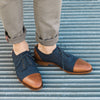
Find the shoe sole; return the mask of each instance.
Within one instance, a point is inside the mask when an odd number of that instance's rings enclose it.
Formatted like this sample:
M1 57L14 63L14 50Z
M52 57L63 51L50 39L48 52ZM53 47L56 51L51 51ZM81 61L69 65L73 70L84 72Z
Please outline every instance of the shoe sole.
M78 73L74 72L70 72L63 69L63 68L56 64L51 62L47 62L35 60L37 64L38 63L40 65L47 66L52 65L50 64L58 66L60 69L70 74L87 74L91 72L93 70L91 69L90 71L86 72L80 72Z
M30 86L29 86L23 82L17 77L17 78L19 81L21 83L26 87L34 91L37 91L43 88L43 82L41 86L42 87L37 88L33 88Z

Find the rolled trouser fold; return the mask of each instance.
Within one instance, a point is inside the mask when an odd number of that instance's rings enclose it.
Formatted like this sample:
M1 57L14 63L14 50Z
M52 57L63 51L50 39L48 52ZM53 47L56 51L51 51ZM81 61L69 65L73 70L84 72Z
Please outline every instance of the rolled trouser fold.
M34 14L36 29L36 41L46 46L50 46L53 45L58 42L59 28L60 24L60 20L61 10L62 0L34 0Z
M25 40L26 33L26 29L24 25L23 24L23 0L0 0L0 17L2 21L5 31L5 34L7 42L13 44L18 43L24 40Z

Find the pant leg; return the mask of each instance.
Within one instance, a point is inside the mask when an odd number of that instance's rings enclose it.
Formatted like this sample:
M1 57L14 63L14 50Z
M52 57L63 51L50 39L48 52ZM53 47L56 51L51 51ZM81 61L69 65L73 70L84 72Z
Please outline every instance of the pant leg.
M59 32L60 20L61 8L62 0L34 0L33 5L34 3L34 14L36 29L36 41L46 46L50 46L55 44L56 42L57 44Z
M0 0L0 16L3 23L3 24L5 31L5 35L7 42L13 44L18 43L24 40L25 40L26 30L24 25L23 24L23 8L22 4L23 6L22 2L23 4L22 0Z

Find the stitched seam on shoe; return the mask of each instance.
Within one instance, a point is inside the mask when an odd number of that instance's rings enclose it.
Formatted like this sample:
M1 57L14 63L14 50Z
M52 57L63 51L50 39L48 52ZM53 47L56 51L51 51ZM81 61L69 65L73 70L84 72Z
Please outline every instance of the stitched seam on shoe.
M59 50L61 55L61 60L62 68L65 69L64 67L63 56L63 51L58 47Z

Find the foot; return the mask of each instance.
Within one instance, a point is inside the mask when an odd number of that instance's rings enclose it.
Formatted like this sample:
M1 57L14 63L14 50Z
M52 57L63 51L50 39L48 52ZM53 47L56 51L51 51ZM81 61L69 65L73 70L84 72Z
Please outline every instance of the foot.
M21 50L19 51L17 51L15 55L15 53L13 49L12 50L12 56L15 67L17 77L22 84L27 87L33 90L37 90L41 89L43 84L42 83L42 79L40 74L37 68L37 64L35 63L34 59L31 54L31 53L28 49L24 48L24 50L21 46L18 48L18 50ZM21 47L22 49L22 50L19 48Z
M38 45L39 44L37 44L34 49L35 56L34 54L35 60L38 64L48 66L49 64L53 64L58 66L65 71L71 74L86 74L91 72L92 70L92 66L87 62L83 60L82 59L70 54L65 52L60 48L57 46L56 47L52 52L53 53L47 54L42 52L42 48L41 51L39 50Z

